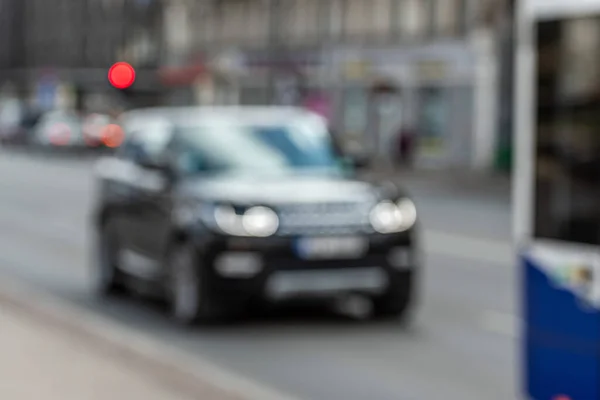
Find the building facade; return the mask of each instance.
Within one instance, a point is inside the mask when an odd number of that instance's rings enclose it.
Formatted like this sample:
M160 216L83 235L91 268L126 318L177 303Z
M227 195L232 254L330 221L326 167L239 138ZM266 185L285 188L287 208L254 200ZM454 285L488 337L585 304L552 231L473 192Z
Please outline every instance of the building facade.
M265 104L302 104L318 97L321 111L330 119L332 127L348 144L357 143L384 159L392 157L399 131L416 133L417 163L424 167L487 168L493 163L496 138L498 99L498 51L488 15L499 2L490 0L235 0L205 1L171 0L165 27L168 43L164 61L174 67L186 68L189 63L201 64L197 75L191 74L172 98L173 102Z
M67 96L75 106L82 106L90 96L119 96L109 86L106 78L108 69L115 61L129 61L136 67L137 77L135 89L143 93L148 97L157 96L154 90L157 86L156 71L159 65L162 42L162 1L152 0L0 0L0 17L7 20L0 22L0 68L0 82L9 82L33 103L43 108L51 108L62 101L58 98Z
M426 167L486 168L492 165L497 141L500 82L499 77L498 42L493 24L506 0L51 0L0 0L0 82L12 81L40 103L66 85L79 105L92 93L103 92L114 95L106 80L107 69L116 61L128 61L136 67L137 77L129 100L131 106L159 104L291 104L311 107L328 118L332 128L348 146L356 144L371 151L384 161L392 157L399 132L414 133L417 164Z

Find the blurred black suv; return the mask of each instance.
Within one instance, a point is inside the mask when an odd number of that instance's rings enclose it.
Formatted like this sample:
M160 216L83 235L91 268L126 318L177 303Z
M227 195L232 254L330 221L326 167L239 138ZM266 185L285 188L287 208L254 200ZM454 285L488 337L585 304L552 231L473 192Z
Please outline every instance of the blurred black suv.
M338 151L323 119L303 109L287 108L168 108L137 110L125 114L122 123L126 139L115 155L101 160L97 164L98 190L94 213L96 283L101 294L108 295L132 289L132 285L141 285L168 300L173 318L184 325L200 320L233 315L251 305L298 299L335 299L353 294L369 301L373 317L379 318L402 317L412 308L419 262L416 234L417 217L415 205L397 186L360 180L353 165Z

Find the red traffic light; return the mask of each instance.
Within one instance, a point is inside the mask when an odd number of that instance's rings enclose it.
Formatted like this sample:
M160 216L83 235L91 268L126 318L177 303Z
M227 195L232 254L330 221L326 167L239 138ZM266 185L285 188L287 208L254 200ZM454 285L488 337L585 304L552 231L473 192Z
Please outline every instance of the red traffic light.
M130 87L134 83L135 79L135 69L129 64L125 62L116 62L110 69L108 73L108 79L112 86L119 89L124 89Z

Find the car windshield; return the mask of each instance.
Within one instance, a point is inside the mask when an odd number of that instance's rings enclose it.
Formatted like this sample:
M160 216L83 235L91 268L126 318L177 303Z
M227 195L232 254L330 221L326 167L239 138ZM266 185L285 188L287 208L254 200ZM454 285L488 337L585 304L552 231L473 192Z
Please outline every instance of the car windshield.
M311 121L282 124L259 125L227 122L198 126L187 126L179 128L183 142L183 150L178 161L180 168L190 173L205 172L216 172L262 174L311 173L339 174L347 171L342 158L336 150L331 137L325 126Z

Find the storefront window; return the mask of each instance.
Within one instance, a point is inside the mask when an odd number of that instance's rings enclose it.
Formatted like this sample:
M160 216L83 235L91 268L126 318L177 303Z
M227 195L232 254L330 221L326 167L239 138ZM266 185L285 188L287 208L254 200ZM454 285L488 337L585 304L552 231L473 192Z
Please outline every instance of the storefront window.
M243 87L240 92L240 104L247 106L255 106L268 105L269 103L268 99L269 99L267 87Z
M298 105L301 98L302 83L299 75L293 72L286 73L282 72L275 78L275 104L285 106L294 106Z
M442 154L445 148L445 133L447 124L447 107L444 90L443 88L423 88L420 94L420 101L421 105L420 109L419 128L418 128L420 152L424 155L429 156L436 156Z
M343 132L349 139L363 142L368 125L368 97L367 90L362 87L348 87L344 90L343 105L344 103L343 114Z
M589 244L600 245L600 155L600 136L597 131L600 124L600 74L598 68L600 57L600 17L559 21L547 21L539 24L537 43L537 112L535 182L535 235L541 238L579 242Z

